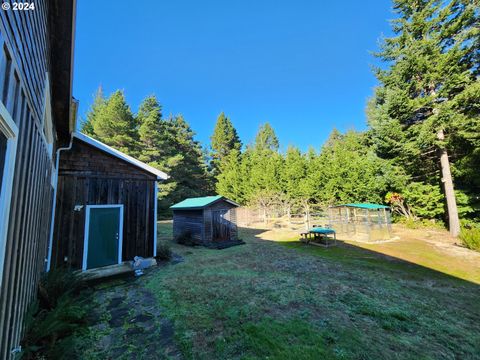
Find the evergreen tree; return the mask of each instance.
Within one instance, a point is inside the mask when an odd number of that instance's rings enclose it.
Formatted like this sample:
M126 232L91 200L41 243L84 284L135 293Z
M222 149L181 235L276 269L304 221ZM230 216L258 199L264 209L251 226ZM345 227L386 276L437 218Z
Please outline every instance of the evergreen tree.
M248 176L248 173L245 173L245 167L242 167L242 155L239 150L233 148L229 153L222 161L219 170L219 174L217 178L216 189L217 193L235 201L241 204L245 203L245 189L244 184L245 180Z
M259 151L268 150L275 152L277 152L279 148L279 141L276 135L274 130L268 122L262 125L261 125L255 139L254 146L255 151Z
M98 113L102 111L102 107L106 104L106 100L103 93L103 89L100 85L94 96L94 99L92 105L89 110L87 114L87 119L83 123L81 128L81 132L85 134L90 136L94 136L93 124Z
M394 8L399 17L393 21L394 37L384 39L381 50L377 55L389 65L386 69L377 69L376 74L381 83L368 107L368 115L372 139L379 155L385 158L394 159L405 167L411 175L433 184L438 183L439 177L432 177L438 167L440 153L448 207L455 234L459 229L455 220L456 208L449 168L447 151L455 154L457 159L468 157L476 163L475 150L478 146L478 129L480 125L478 111L473 104L478 104L480 99L478 49L478 3L474 0L428 1L394 0ZM461 179L461 172L457 172L459 185L465 185L466 179Z
M232 150L236 150L240 151L242 146L241 142L238 136L237 132L229 118L222 112L218 117L213 134L211 137L211 146L212 150L211 155L211 166L214 176L218 175L221 162L227 157Z
M166 138L164 168L170 177L169 179L160 185L160 190L161 207L165 209L174 203L178 202L188 197L206 196L212 191L207 172L207 167L204 160L204 154L200 145L194 138L195 134L188 124L181 115L177 115L165 120L166 130Z
M162 119L161 107L154 95L152 95L144 99L139 108L136 119L138 126L138 134L141 147L138 159L163 171L166 171L165 167L167 139L166 133L167 133L165 122Z
M279 143L274 131L270 125L267 123L261 126L257 134L253 148L247 149L247 156L246 158L249 163L250 168L249 170L248 185L246 192L248 201L260 207L263 211L264 219L266 219L266 212L268 208L275 203L279 203L282 199L283 195L282 175L283 171L283 157L278 153Z
M326 143L319 156L314 159L309 174L309 182L314 198L323 205L330 205L338 203L361 202L369 202L382 203L387 191L396 190L404 187L405 179L400 169L391 165L387 160L380 159L367 144L366 135L349 130L345 135L333 134Z
M138 141L136 122L130 108L126 102L123 92L117 89L103 104L99 102L101 105L93 107L86 119L90 119L87 129L93 130L92 136L100 141L121 151L127 154L134 156L138 155L138 151L137 147Z

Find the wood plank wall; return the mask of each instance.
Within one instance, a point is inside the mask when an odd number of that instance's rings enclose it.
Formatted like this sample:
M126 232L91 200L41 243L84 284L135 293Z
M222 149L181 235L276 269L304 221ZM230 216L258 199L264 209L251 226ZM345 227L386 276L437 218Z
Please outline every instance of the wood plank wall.
M36 11L0 11L0 90L1 100L11 115L19 129L9 224L6 247L2 285L0 293L0 359L12 358L11 350L19 346L23 331L24 313L35 296L40 273L44 270L49 231L52 199L51 174L53 164L51 154L46 143L43 127L43 117L45 74L49 67L47 34L47 5L45 1L39 0L35 2Z
M133 256L152 257L154 242L154 209L156 176L145 172L135 166L84 143L80 139L75 139L71 150L61 154L59 168L59 173L52 258L52 267L67 267L81 270L83 259L86 205L117 204L124 204L124 222L122 255L123 261L133 260ZM75 212L75 206L83 206Z

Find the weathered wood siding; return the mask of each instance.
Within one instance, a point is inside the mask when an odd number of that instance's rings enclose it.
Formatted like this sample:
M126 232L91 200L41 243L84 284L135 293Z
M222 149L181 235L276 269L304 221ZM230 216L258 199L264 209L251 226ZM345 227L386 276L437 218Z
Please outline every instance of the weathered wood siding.
M204 242L203 225L203 210L173 210L173 236L176 240L178 237L188 233L193 239L199 242Z
M75 138L71 151L61 152L59 172L52 258L52 267L60 267L65 266L75 269L82 269L85 228L85 221L86 205L115 204L124 204L123 246L122 253L123 261L132 260L134 256L153 257L154 248L154 209L156 177L122 160L108 154ZM75 206L83 206L76 212Z
M173 233L174 239L187 232L196 240L201 243L206 245L213 241L213 218L212 213L216 211L226 211L225 218L229 223L231 236L229 240L238 240L238 233L236 221L236 206L226 201L222 200L212 204L211 205L199 210L182 210L178 209L173 211Z
M0 295L0 359L13 358L12 349L19 347L23 331L24 313L35 295L40 274L44 269L48 243L52 198L51 174L53 165L51 152L45 138L43 120L46 72L49 68L49 50L47 26L47 4L43 1L35 1L35 11L0 11L0 99L18 127L17 147L10 212Z
M223 210L227 211L227 212L224 218L230 222L231 234L231 240L237 240L238 236L237 233L238 233L236 221L236 208L237 207L226 201L219 201L206 208L204 213L205 233L205 241L209 242L213 241L213 221L212 211L219 211Z

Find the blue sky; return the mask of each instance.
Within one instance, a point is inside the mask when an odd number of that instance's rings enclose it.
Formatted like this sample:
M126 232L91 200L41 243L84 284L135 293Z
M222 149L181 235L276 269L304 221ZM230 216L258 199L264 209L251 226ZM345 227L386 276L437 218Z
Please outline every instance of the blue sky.
M74 76L74 96L80 100L79 116L83 119L91 103L95 91L101 84L106 94L122 88L132 109L136 111L141 100L149 94L156 94L166 115L181 113L191 125L201 143L208 143L218 114L223 111L231 118L244 143L251 143L261 123L269 121L278 134L283 151L289 145L296 145L305 150L311 145L318 149L334 127L343 131L354 128L361 131L366 125L364 108L376 82L369 66L376 63L370 52L377 50L378 40L382 34L390 35L388 19L393 18L390 0L353 1L281 0L188 1L184 0L99 1L78 0Z

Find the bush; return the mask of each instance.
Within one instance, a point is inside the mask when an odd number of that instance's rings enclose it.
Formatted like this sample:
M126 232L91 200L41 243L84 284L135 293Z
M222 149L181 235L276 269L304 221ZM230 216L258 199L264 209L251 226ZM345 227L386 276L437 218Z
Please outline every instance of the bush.
M460 234L460 239L465 247L469 248L470 249L480 251L480 227L477 225L467 225L463 227L462 228Z
M73 273L72 271L63 269L55 269L43 274L39 284L38 293L39 306L43 309L52 309L57 305L57 301L64 295L78 292L81 288L85 287L85 282Z
M166 243L160 243L157 247L157 257L161 260L170 260L172 256L172 252L169 245Z
M23 352L22 353L22 358L30 359L43 358L57 358L56 354L61 353L65 354L65 347L68 347L69 337L77 331L86 325L85 316L87 312L85 307L77 300L78 293L86 284L70 271L56 269L45 274L40 281L38 292L38 300L31 305L28 310L25 321L26 333L22 341Z

